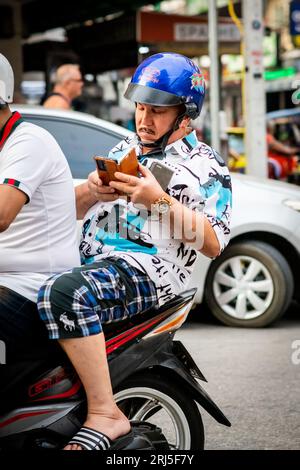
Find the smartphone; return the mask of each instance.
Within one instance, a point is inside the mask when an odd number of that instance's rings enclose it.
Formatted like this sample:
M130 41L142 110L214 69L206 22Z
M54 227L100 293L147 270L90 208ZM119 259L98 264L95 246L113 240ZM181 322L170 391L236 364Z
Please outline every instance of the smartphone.
M166 190L174 172L174 171L165 165L158 161L153 161L149 168L152 173L157 180L164 191L166 191Z
M94 159L95 160L98 174L102 182L105 186L109 186L110 181L114 181L117 179L113 176L115 172L120 170L117 163L113 160L109 160L102 157L99 157L95 156ZM121 192L115 189L116 194L122 194Z
M98 174L101 179L102 183L107 186L108 186L110 181L114 179L113 175L116 170L117 172L117 163L112 160L110 162L102 157L99 157L95 156L94 159L96 163Z
M138 162L136 154L135 149L131 149L127 154L123 155L119 162L110 158L98 156L93 156L96 163L98 174L102 181L104 185L109 185L109 181L117 181L114 175L117 171L128 174L129 175L138 176Z
M98 159L97 158L96 163L98 170L103 171L107 171L106 164L105 166L105 161L103 160Z

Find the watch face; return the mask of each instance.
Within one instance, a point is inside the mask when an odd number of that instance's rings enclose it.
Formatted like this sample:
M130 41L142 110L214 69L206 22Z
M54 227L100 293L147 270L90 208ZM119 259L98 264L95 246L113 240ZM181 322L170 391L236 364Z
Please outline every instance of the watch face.
M164 214L168 212L170 208L170 205L169 204L165 202L161 202L160 204L159 202L158 209L159 213Z

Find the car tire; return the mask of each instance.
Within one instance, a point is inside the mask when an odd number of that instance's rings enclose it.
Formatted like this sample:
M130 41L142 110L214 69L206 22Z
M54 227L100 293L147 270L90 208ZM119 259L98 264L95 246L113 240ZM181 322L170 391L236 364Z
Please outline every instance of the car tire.
M289 265L281 253L271 245L260 241L247 241L230 245L211 265L206 279L205 292L205 300L213 315L220 321L226 325L237 327L264 327L271 324L280 318L291 303L294 289L294 282L292 273Z

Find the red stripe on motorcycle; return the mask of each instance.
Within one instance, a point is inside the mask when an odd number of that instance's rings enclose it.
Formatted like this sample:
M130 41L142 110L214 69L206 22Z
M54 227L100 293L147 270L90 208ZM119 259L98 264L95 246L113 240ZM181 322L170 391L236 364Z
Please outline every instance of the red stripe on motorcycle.
M138 330L140 331L140 329L141 325L138 325L138 326L131 328L123 333L114 337L107 341L106 342L106 347L110 346L114 343L134 332ZM154 324L159 322L166 317L168 317L169 316L164 313L157 318L154 322L150 320L147 322L142 323L142 325L145 325L150 327ZM142 331L146 330L145 329L144 327Z
M81 382L78 380L69 390L63 393L58 394L50 396L48 396L32 400L30 400L30 402L43 401L48 400L52 400L60 398L67 398L76 394L80 388L81 386Z
M106 346L109 346L116 342L117 342L121 339L125 337L129 334L135 331L140 327L138 326L134 327L129 329L131 330L127 331L126 331L114 337L107 341L106 342Z
M53 410L46 410L42 411L26 413L22 413L6 420L1 423L0 424L0 428L4 427L16 421L30 417L43 414L53 413Z
M160 318L148 323L143 327L136 327L139 329L135 329L135 331L130 330L130 333L120 335L120 336L109 341L108 342L106 346L106 350L107 354L109 354L122 345L127 342L133 339L141 333L162 320ZM116 344L111 344L114 343Z

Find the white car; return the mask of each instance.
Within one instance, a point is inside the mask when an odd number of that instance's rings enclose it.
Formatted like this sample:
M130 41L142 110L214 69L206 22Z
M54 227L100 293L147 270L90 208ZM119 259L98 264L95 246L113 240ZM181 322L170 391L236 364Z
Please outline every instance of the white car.
M197 286L196 303L206 302L214 315L224 324L243 327L260 327L268 325L276 320L285 312L294 296L300 298L299 290L300 270L300 187L267 179L260 179L244 175L232 174L233 190L233 204L232 235L230 244L215 261L200 255L189 287ZM91 155L107 155L109 150L129 133L126 129L83 113L52 110L37 107L17 106L25 119L46 128L52 133L62 148L69 162L74 179L85 179L89 172L95 169Z

